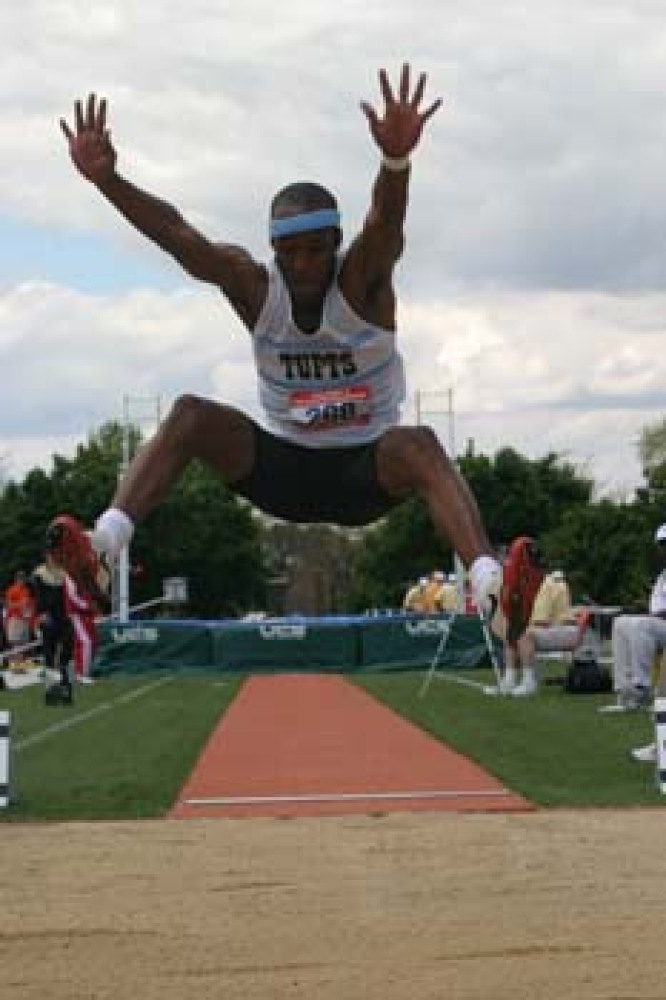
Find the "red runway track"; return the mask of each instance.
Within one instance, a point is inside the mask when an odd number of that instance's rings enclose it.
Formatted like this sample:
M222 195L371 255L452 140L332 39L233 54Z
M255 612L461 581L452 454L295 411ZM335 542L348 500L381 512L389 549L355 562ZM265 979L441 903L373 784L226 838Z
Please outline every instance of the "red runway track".
M213 733L170 814L175 817L280 817L380 813L402 811L527 811L533 807L486 772L391 711L355 685L336 675L282 675L249 678Z

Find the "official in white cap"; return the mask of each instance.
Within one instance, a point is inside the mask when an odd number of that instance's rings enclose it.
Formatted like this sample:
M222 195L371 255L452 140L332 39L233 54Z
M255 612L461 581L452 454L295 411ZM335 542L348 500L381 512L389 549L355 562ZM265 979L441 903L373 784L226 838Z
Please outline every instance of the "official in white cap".
M612 633L612 644L614 688L617 694L617 710L631 711L652 704L652 673L655 656L666 648L666 524L662 524L655 530L654 541L662 569L652 587L647 612L643 614L620 615L614 619ZM645 759L638 754L637 759Z

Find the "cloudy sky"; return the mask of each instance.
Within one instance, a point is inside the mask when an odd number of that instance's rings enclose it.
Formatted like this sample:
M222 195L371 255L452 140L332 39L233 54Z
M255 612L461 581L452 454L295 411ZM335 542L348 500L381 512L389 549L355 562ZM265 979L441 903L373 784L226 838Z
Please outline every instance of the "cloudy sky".
M108 97L111 128L122 174L171 202L210 236L241 244L265 258L267 205L274 190L295 179L318 179L338 193L348 237L362 222L378 158L358 101L378 102L377 70L384 65L395 79L403 60L428 73L428 97L445 99L415 154L406 251L396 277L400 303L400 328L410 392L403 419L414 421L418 393L422 416L461 451L469 439L486 455L507 444L534 458L556 450L594 478L601 494L628 495L642 482L636 447L641 428L661 418L666 409L666 9L662 0L409 0L285 0L152 0L148 5L131 0L26 0L3 4L0 14L0 343L3 388L0 454L4 470L17 479L36 464L49 468L52 454L70 454L92 429L124 413L146 426L184 390L210 395L258 414L248 338L217 291L187 279L172 261L134 232L73 169L57 121L91 90Z

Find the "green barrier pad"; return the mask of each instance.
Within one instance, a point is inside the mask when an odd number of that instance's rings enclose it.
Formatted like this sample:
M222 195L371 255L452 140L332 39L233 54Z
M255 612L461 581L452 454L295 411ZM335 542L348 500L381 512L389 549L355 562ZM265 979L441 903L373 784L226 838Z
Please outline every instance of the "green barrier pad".
M100 644L92 669L93 675L98 676L114 673L139 673L163 669L172 670L209 670L212 663L212 650L211 633L207 623L150 620L125 623L104 623L99 626Z
M360 626L360 665L362 669L404 669L429 666L447 631L451 633L444 645L437 664L443 668L469 668L490 664L487 647L478 615L457 615L452 622L449 616L406 615L386 618L369 619Z
M233 671L260 671L303 670L345 672L356 669L358 661L358 636L356 624L351 619L331 620L290 620L215 625L211 630L213 663L219 669Z
M448 616L404 615L399 614L376 617L348 616L319 618L271 619L258 622L180 620L148 620L100 624L100 644L92 669L93 675L100 676L115 673L138 673L159 670L182 671L245 671L250 672L311 671L344 673L359 670L415 669L429 666L451 621ZM442 649L438 665L443 668L468 668L490 663L479 617L461 615L453 618L450 636Z

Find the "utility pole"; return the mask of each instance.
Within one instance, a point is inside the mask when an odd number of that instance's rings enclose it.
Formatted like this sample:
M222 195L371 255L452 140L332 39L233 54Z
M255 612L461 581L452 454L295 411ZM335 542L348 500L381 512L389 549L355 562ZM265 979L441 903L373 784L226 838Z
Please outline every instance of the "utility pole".
M118 477L120 481L127 472L132 457L131 450L131 431L136 422L132 420L132 409L141 406L150 408L157 428L161 421L161 396L132 396L124 393L122 404L122 425L123 429L121 462ZM120 552L116 565L113 569L112 586L112 610L121 622L127 622L129 617L129 573L130 567L129 548L126 544Z

